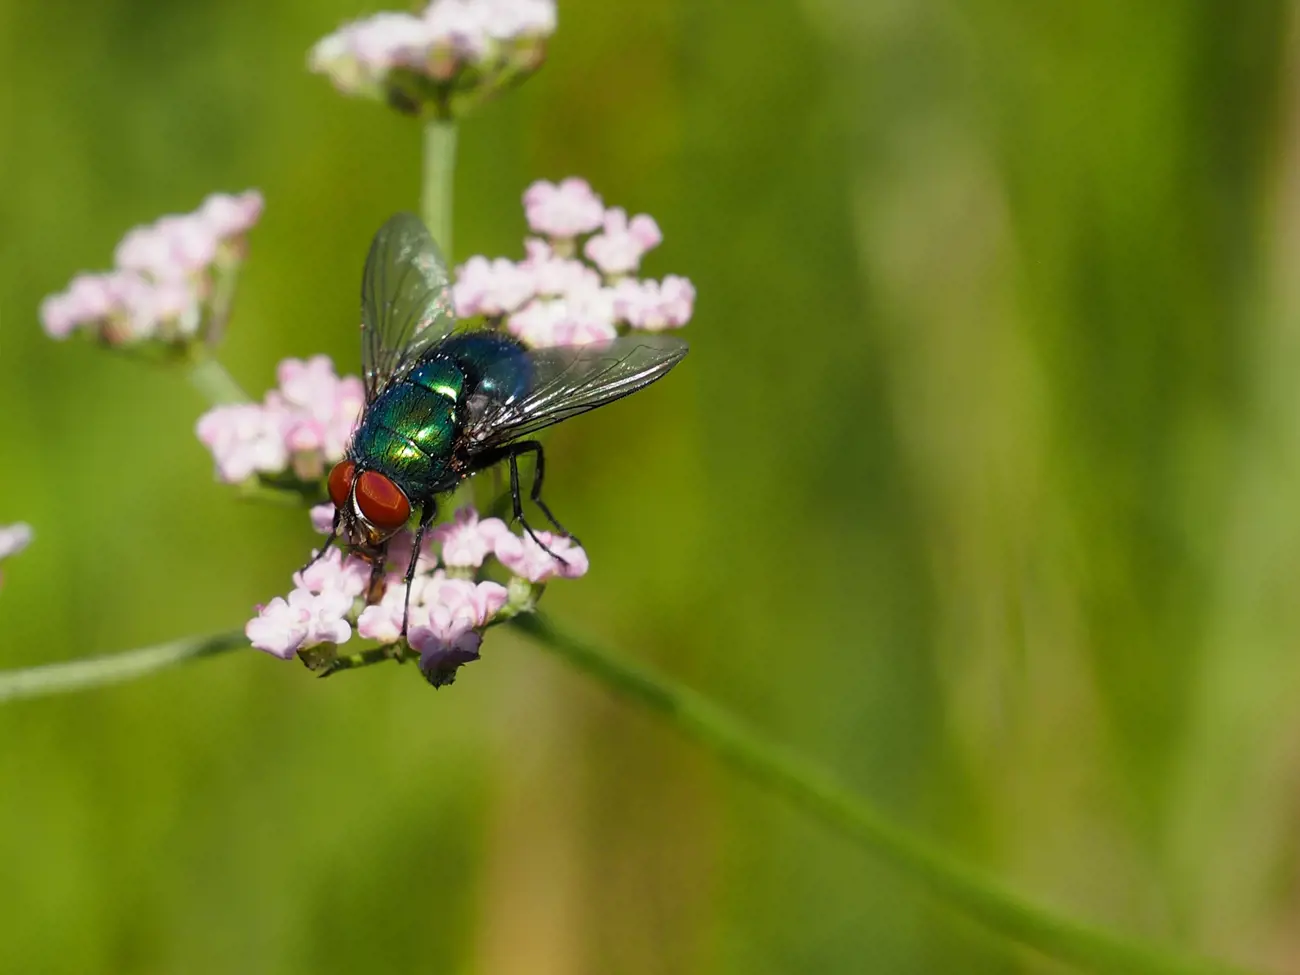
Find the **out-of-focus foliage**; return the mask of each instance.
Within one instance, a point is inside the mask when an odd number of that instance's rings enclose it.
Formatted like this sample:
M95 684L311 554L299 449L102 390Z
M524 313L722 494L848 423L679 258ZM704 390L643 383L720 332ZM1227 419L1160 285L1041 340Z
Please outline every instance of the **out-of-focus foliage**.
M548 499L589 547L592 575L548 594L550 611L627 653L656 662L823 761L907 822L1019 887L1086 919L1283 971L1299 966L1300 629L1300 181L1293 12L1281 3L912 4L850 0L626 3L567 0L544 71L462 127L456 218L459 255L518 251L521 190L534 179L582 174L610 200L657 216L668 241L645 270L687 273L700 289L689 359L666 382L551 436ZM922 899L901 879L712 765L508 634L495 633L454 689L434 694L414 673L384 666L322 682L258 653L231 654L129 685L0 709L0 972L928 973L1045 971ZM326 352L355 370L357 286L367 239L388 214L418 201L419 134L407 118L339 96L304 67L312 41L364 11L341 0L284 2L37 4L0 0L0 255L0 521L31 521L37 542L5 569L0 667L20 666L240 625L253 605L282 590L312 539L302 514L232 501L192 432L204 404L179 376L43 337L35 308L79 270L104 267L126 227L195 206L209 191L259 187L266 197L223 358L258 395L281 357Z

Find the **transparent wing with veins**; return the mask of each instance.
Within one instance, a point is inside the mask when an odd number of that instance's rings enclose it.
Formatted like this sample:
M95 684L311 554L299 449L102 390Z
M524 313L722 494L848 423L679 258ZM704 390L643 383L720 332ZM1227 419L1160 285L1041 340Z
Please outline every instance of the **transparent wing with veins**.
M476 450L499 446L634 393L661 378L685 356L688 346L683 340L667 335L638 335L619 338L602 345L554 347L530 350L526 355L530 373L525 393L500 400L489 399L477 405L466 427L466 434Z
M452 331L456 323L450 291L450 278L445 260L421 219L412 213L400 213L390 218L374 236L365 264L361 301L362 364L367 403L371 402L387 384L402 376L419 358L424 351Z

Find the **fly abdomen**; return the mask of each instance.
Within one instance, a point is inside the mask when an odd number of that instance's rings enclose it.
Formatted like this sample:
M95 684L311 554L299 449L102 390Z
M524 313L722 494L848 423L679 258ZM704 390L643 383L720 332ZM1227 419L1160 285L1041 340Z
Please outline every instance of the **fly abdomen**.
M469 399L480 398L496 401L504 401L523 395L532 381L532 368L527 356L527 346L511 335L491 330L457 333L447 338L439 347L440 354L452 358L465 376L465 394Z

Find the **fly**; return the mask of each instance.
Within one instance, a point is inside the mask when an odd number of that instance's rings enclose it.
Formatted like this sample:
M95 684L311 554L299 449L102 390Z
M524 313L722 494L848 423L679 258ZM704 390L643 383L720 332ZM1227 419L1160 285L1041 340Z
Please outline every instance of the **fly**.
M343 460L328 474L328 493L335 507L332 531L316 559L340 540L373 566L367 597L372 603L381 595L387 547L393 535L414 522L414 544L405 576L407 605L402 632L406 631L411 586L423 536L437 516L437 499L476 473L502 463L508 464L513 517L549 553L524 517L518 459L531 453L536 461L528 495L558 533L569 535L542 499L545 451L533 436L542 429L627 396L660 379L687 354L686 342L661 334L624 336L596 345L531 348L498 328L459 326L454 315L446 263L420 218L403 212L390 218L374 236L363 271L361 319L365 407Z

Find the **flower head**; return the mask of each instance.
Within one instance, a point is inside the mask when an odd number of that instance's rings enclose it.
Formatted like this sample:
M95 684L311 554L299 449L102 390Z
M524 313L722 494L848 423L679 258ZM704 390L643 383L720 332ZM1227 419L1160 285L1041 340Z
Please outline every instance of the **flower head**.
M241 195L213 194L193 213L167 216L128 231L114 250L114 271L76 276L65 291L49 296L41 303L40 316L47 335L62 340L80 331L114 346L135 346L149 341L180 349L218 329L229 308L217 307L217 282L234 276L246 250L245 238L260 216L263 202L260 194L251 190Z
M342 644L351 637L351 626L346 617L352 605L352 599L340 592L331 590L318 593L299 588L293 590L287 598L275 597L266 605L259 608L258 615L246 625L245 632L252 645L282 659L289 659L300 650L325 643Z
M328 356L318 355L309 360L286 359L278 368L279 390L268 394L266 410L281 413L285 418L285 442L290 454L300 459L307 455L309 467L318 472L325 462L336 461L342 457L365 402L364 386L357 377L338 377Z
M585 551L571 539L546 532L536 532L535 537L529 533L522 536L510 534L498 538L495 548L496 558L515 575L534 583L544 582L554 577L577 578L588 572L589 564Z
M525 190L523 200L528 227L539 236L525 239L525 258L517 263L504 258L472 257L458 268L453 293L458 316L483 315L532 347L603 344L629 328L656 331L686 325L693 312L694 288L687 279L669 274L662 282L633 278L645 254L662 243L662 233L655 219L643 213L629 219L624 208L608 208L587 182L573 176L558 183L538 181ZM580 246L578 238L599 230Z
M566 239L590 232L601 226L604 215L604 207L601 199L584 179L570 177L557 184L538 180L526 190L523 196L525 212L530 229L549 238Z
M328 356L316 356L309 360L287 359L277 369L280 386L267 394L263 403L217 406L200 417L195 430L201 442L212 451L218 475L226 483L240 483L257 474L272 477L291 474L303 482L318 480L329 466L341 460L365 402L364 386L357 377L338 377Z
M421 670L433 686L442 686L452 682L456 671L460 666L478 658L482 639L481 630L506 603L507 589L491 580L475 583L463 580L447 580L432 588L432 599L426 603L425 621L413 627L409 632L410 647L419 653Z
M216 407L201 416L196 425L196 432L199 439L213 454L218 476L227 483L240 483L257 473L274 474L286 468L290 456L285 439L286 418L281 412L270 410L258 404L237 404Z
M459 271L453 290L453 296L457 317L466 318L481 314L490 317L497 317L516 310L536 294L536 279L523 264L518 265L504 258L492 260L478 256L470 259Z
M616 317L635 328L653 331L679 327L689 322L692 316L696 290L688 279L669 274L662 281L625 279L617 283L614 290L614 304Z
M583 251L606 275L623 275L637 270L644 254L662 242L662 235L658 226L652 217L644 214L637 215L629 222L625 210L614 207L605 213L603 221L603 231L588 240Z
M454 519L435 528L431 534L434 540L441 544L442 562L448 567L471 567L477 569L493 551L498 540L510 532L504 522L497 518L480 519L477 511L469 506L460 508L455 514Z
M329 534L333 529L336 509L333 504L328 502L311 507L309 512L313 529L322 534Z
M426 614L419 602L412 606L408 606L405 586L395 586L389 585L380 601L365 607L358 616L357 631L361 637L383 644L393 644L401 639L404 616L409 610L412 624L419 625Z
M452 683L460 666L478 658L484 631L493 624L532 609L541 589L538 583L557 576L576 577L587 571L587 557L581 548L567 539L540 532L538 537L565 561L559 562L530 538L517 536L498 518L483 518L472 507L458 509L452 521L436 526L429 533L442 556L424 548L408 592L405 576L413 538L403 530L388 545L382 596L367 606L357 598L367 590L371 566L358 557L330 549L294 576L295 588L285 597L272 598L247 625L246 633L255 647L285 659L312 647L324 648L308 662L328 669L333 656L328 645L347 642L354 626L359 637L383 645L394 659L418 657L422 673L435 687ZM511 574L507 585L488 577L503 568ZM313 512L314 525L324 520Z
M328 76L338 90L346 94L382 100L411 114L451 118L467 113L537 69L544 60L546 41L556 28L555 0L434 0L420 13L384 12L348 24L319 41L309 54L309 69Z
M264 204L261 194L254 190L235 195L222 193L213 193L205 199L198 212L199 217L224 246L242 240L260 219Z
M343 554L339 549L333 548L294 575L293 580L297 587L315 594L337 592L351 599L358 597L364 592L371 573L369 565L358 557Z

